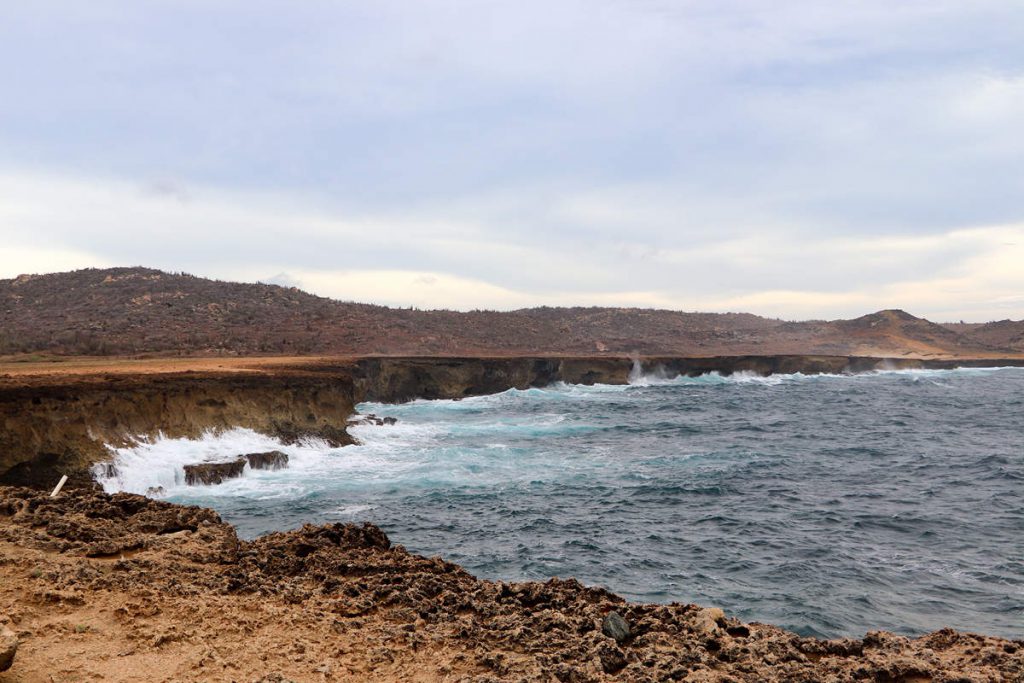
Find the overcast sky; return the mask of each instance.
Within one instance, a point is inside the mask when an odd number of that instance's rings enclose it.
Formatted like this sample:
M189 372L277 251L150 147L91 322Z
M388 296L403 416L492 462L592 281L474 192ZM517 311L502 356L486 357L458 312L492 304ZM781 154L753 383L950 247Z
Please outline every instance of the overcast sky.
M746 311L786 318L848 317L892 306L940 320L1024 318L1024 4L1016 0L820 2L723 0L324 1L32 1L0 5L0 278L93 266L142 265L227 279L272 281L347 300L460 309L585 304Z

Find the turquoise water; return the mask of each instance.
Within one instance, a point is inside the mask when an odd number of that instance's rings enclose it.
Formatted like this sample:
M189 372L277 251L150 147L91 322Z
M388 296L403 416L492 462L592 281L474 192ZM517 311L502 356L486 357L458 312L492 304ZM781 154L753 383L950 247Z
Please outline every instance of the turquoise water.
M119 478L103 482L108 489L140 490L161 484L172 501L215 507L247 537L308 522L371 521L385 529L393 541L421 554L440 555L487 579L541 579L573 576L636 600L716 605L743 619L773 623L812 636L860 635L877 627L913 635L946 627L1024 638L1024 370L1008 369L881 372L854 376L697 377L666 380L639 378L633 386L556 386L453 401L417 401L401 405L364 404L359 410L397 417L398 425L353 427L363 445L336 449L315 443L286 447L244 429L198 441L164 440L118 453ZM288 470L253 473L215 487L184 487L181 480L182 464L277 447L292 456Z

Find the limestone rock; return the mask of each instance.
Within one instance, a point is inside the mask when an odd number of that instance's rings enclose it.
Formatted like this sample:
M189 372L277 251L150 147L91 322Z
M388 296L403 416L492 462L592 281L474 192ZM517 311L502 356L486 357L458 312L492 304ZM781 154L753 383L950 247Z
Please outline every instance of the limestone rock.
M287 466L289 459L288 455L280 451L275 450L273 451L245 454L244 457L248 463L251 469L279 470Z
M0 672L8 670L12 666L19 643L15 633L5 626L0 626Z
M697 630L707 633L716 633L719 629L719 622L724 622L725 615L722 609L715 607L702 609L698 612L695 618L695 626Z
M1024 666L1024 642L945 630L915 639L874 631L862 639L823 641L790 633L773 626L725 618L719 610L681 604L628 604L609 592L571 579L521 583L482 581L449 562L410 554L374 525L330 524L268 534L245 542L215 512L132 495L73 489L54 499L46 491L0 486L0 555L11 543L28 551L52 553L46 562L0 562L0 583L7 594L24 595L9 618L27 633L40 634L40 646L62 640L61 631L41 628L55 609L67 624L82 623L105 605L118 604L109 627L112 643L98 653L120 653L123 637L134 641L127 653L162 645L164 661L178 661L175 638L217 649L216 673L239 683L283 683L288 680L363 680L347 667L389 671L393 680L408 680L422 668L422 678L484 682L704 681L708 683L771 681L972 681L1020 681ZM239 648L232 632L220 637L221 624L250 619L252 600L267 604L267 661L254 663L250 648ZM204 612L204 625L189 621L192 610ZM80 560L98 551L109 562ZM15 667L30 664L24 648ZM213 679L213 666L196 680ZM697 630L698 620L714 631Z
M226 479L242 476L246 462L246 458L239 458L233 461L218 463L202 463L184 466L186 485L213 485L222 483Z
M348 425L352 426L363 425L373 425L378 426L393 425L397 423L397 418L389 416L381 417L371 413L363 415L359 415L348 421Z
M598 656L601 666L605 673L614 674L626 667L627 661L625 655L621 649L611 644L606 643L598 649Z

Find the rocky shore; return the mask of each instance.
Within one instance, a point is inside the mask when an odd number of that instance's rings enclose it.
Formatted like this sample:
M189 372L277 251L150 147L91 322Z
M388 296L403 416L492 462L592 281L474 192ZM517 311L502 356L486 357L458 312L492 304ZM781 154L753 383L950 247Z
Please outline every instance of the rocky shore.
M313 526L243 542L212 510L180 506L125 494L110 496L96 492L89 468L108 457L107 447L161 434L188 437L231 427L247 427L289 442L312 435L338 445L352 442L346 429L359 402L462 397L564 381L576 383L625 383L636 366L630 358L476 358L248 359L224 366L168 369L129 361L96 372L0 372L0 670L0 683L47 681L549 681L1024 681L1024 642L943 630L915 640L877 631L860 638L819 642L766 625L741 623L712 607L632 604L602 589L586 587L571 579L515 584L479 580L451 563L408 553L373 525ZM696 358L645 358L641 370L668 374L857 372L876 369L1018 364L1022 361L893 359L834 356L741 356ZM241 454L226 469L287 467L287 455L272 452ZM234 474L201 464L192 474L198 483ZM63 473L72 477L57 499L46 493Z
M547 385L559 381L577 384L624 384L635 369L667 375L746 372L767 375L775 373L845 373L882 369L941 368L1024 364L1024 359L930 359L811 355L764 355L758 356L652 357L636 360L626 357L367 357L363 358L243 359L217 364L208 359L196 359L190 363L159 361L120 361L97 367L38 367L36 375L15 364L0 367L0 484L51 487L64 473L70 477L69 487L92 485L91 466L109 457L108 446L124 446L155 436L198 438L205 432L241 427L271 435L287 443L311 436L339 446L353 442L345 427L360 401L400 402L418 398L451 399Z
M15 635L19 644L11 668L0 676L4 683L79 681L539 681L569 683L608 681L1024 681L1024 642L944 630L916 639L872 631L862 639L816 640L757 623L742 623L711 607L629 603L607 591L556 578L542 583L506 583L481 580L442 559L420 557L392 544L382 530L370 525L310 526L245 542L211 510L179 506L138 496L71 490L56 498L32 489L0 487L0 625Z

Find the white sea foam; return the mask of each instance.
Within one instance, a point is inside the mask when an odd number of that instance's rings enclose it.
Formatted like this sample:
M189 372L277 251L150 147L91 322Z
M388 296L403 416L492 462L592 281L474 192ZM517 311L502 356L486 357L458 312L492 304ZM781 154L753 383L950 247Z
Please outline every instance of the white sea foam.
M383 475L390 476L416 465L407 458L391 458L389 452L433 430L420 424L396 427L354 427L351 432L359 438L368 440L370 444L358 447L334 448L319 440L311 440L297 444L285 445L275 439L247 429L235 429L216 434L207 434L199 439L173 439L161 437L134 446L114 449L109 473L104 463L94 468L97 480L108 493L122 491L144 494L159 490L159 495L174 496L200 493L206 496L228 495L261 498L302 495L321 486ZM247 465L242 476L214 486L185 486L184 465L202 462L227 462L242 454L279 449L290 457L287 467L279 470L251 470Z
M243 498L255 500L299 498L327 491L361 490L383 486L413 487L489 483L528 476L519 469L516 453L503 439L546 437L563 431L583 430L573 425L559 426L566 418L558 413L531 418L469 422L450 414L447 418L427 422L401 421L394 425L356 425L349 431L361 443L336 449L319 440L287 445L247 429L235 429L194 439L158 438L129 447L112 449L112 462L95 466L94 474L106 492L120 491L170 497L180 501L208 503L211 498ZM253 470L246 466L242 475L211 486L186 486L183 467L196 462L227 462L243 454L277 449L289 455L288 466L279 470ZM466 447L466 441L480 444ZM419 420L431 419L421 414Z
M659 365L645 373L637 360L634 364L629 376L629 385L642 387L651 386L736 384L775 385L794 382L830 380L842 380L863 381L878 377L894 376L907 378L913 381L926 378L931 379L972 375L985 375L1001 371L1024 371L1024 367L1012 366L940 369L912 368L899 369L888 367L857 373L779 373L764 375L751 371L739 371L728 374L713 371L693 376L681 374L670 377L664 367Z
M375 509L375 506L371 505L353 505L347 506L340 507L334 510L333 513L342 516L352 516Z

